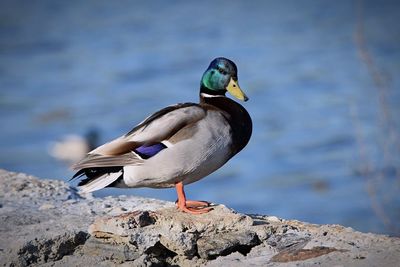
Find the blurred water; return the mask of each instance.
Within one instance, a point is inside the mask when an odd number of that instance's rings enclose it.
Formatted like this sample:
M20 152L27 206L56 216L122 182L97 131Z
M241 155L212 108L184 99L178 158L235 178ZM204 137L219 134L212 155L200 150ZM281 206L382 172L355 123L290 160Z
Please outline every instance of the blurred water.
M382 217L396 226L400 215L399 179L396 171L399 167L399 147L395 145L396 136L389 136L383 118L379 93L365 65L358 55L354 40L356 20L356 4L351 1L229 1L202 1L197 3L181 1L150 1L145 3L133 1L0 1L0 120L3 127L0 132L0 168L25 172L47 178L69 179L72 173L67 167L51 158L47 152L49 143L68 133L84 134L91 127L99 128L102 143L123 134L146 116L167 105L179 102L197 102L200 76L213 58L221 55L232 59L238 64L240 84L251 100L244 104L253 118L254 130L250 144L223 168L201 181L187 187L187 193L190 198L222 203L241 212L266 214L318 223L339 223L364 231L399 234L396 230L383 226ZM399 109L400 30L397 26L400 8L396 1L381 1L377 3L364 2L364 16L365 38L370 51L389 84L385 97L391 115L390 126L399 133ZM174 201L176 197L173 189L157 190L153 189L111 190L98 191L97 195L118 194L133 194ZM362 172L367 164L360 151L366 155L375 173L370 181L375 191L368 190L367 178ZM377 204L383 215L378 217L372 207Z

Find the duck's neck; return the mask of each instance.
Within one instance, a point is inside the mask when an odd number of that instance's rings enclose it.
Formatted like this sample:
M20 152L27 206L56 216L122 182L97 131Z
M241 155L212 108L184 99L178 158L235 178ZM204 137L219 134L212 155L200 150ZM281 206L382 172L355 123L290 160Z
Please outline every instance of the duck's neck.
M201 92L200 95L200 105L210 105L222 111L223 116L226 118L232 129L232 135L233 140L232 145L233 155L235 154L244 148L248 142L251 136L252 130L252 121L248 113L245 108L238 103L229 98L222 95L214 95Z
M202 83L200 87L200 95L203 94L213 96L225 96L226 91L224 90L212 90L207 87Z

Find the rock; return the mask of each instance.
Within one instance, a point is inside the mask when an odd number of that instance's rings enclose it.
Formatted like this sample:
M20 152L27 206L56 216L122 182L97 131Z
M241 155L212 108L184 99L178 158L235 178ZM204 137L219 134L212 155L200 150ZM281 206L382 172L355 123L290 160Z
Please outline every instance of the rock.
M250 217L237 214L222 206L216 206L215 210L206 215L199 216L195 216L178 212L173 208L161 209L154 212L142 211L138 211L126 213L116 216L106 217L99 217L95 221L89 228L89 232L96 238L102 239L106 242L119 243L128 243L134 245L135 249L141 254L150 250L155 253L153 248L157 246L158 254L170 255L169 251L177 255L185 256L189 258L194 256L199 253L205 257L201 258L209 259L221 255L216 250L222 253L229 253L229 251L234 251L236 247L246 247L257 239L256 233L239 233L231 232L232 229L236 229L241 227L245 228L252 225L252 221ZM209 245L215 234L225 238L215 245L225 243L227 237L231 236L230 240L232 244L227 243L224 248L214 248L214 253Z
M44 263L50 261L55 261L61 259L63 256L72 254L78 246L84 244L88 236L85 232L80 231L78 232L67 232L57 236L50 238L37 238L33 240L30 240L23 245L19 250L17 254L18 256L18 263L24 265L29 265L35 263Z
M247 255L248 252L254 247L260 243L259 239L255 232L249 231L229 231L202 237L198 241L197 239L198 252L201 258L208 259L214 259L220 256L225 256L230 254L234 252L239 252L243 255Z
M53 266L157 266L171 265L180 266L291 266L295 265L304 266L314 265L335 266L396 266L400 259L400 238L361 233L338 225L315 225L292 220L285 220L272 216L238 214L222 205L215 205L213 211L202 215L191 215L177 211L174 203L130 196L108 197L103 199L95 198L90 194L82 195L63 182L52 180L40 180L31 176L0 170L0 239L0 266L26 266L30 265Z
M314 258L337 251L340 252L347 252L348 250L326 247L320 246L322 247L314 247L311 249L286 249L273 256L271 259L272 262L286 262L301 261Z

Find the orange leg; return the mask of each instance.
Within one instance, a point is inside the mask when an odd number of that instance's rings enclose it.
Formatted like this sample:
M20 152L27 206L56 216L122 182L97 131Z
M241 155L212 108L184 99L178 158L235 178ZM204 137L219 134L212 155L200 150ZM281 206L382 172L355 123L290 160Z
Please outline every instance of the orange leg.
M183 183L179 182L175 184L175 185L178 197L178 199L177 203L178 207L181 211L193 214L201 214L206 213L212 210L212 208L205 208L211 205L207 202L203 201L194 201L186 200Z

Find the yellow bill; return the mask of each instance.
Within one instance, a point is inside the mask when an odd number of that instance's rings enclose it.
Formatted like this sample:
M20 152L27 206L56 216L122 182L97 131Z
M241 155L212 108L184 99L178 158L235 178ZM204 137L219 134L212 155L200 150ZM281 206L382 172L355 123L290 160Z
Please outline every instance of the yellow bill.
M229 83L227 87L226 88L229 93L238 99L243 101L247 101L249 99L241 89L238 84L239 83L231 78Z

